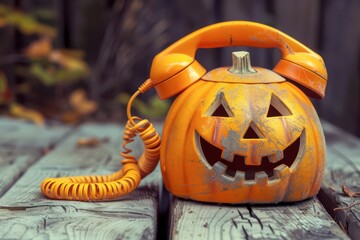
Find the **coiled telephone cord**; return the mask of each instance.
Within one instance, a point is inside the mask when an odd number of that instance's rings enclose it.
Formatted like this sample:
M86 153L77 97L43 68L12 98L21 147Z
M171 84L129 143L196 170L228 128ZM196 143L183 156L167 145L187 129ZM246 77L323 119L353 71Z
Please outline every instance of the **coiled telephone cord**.
M154 170L159 160L160 152L160 137L153 125L146 119L142 119L136 116L131 116L131 106L134 100L140 93L144 93L152 87L152 82L148 78L139 88L130 99L127 108L127 112L128 120L125 127L122 146L123 148L121 155L124 159L121 161L123 168L115 173L103 176L84 176L53 178L48 178L43 181L41 185L41 190L43 194L49 198L53 199L87 201L97 201L117 198L128 194L136 189L142 179ZM131 153L131 149L127 148L127 144L134 141L136 134L143 140L145 151L138 161Z

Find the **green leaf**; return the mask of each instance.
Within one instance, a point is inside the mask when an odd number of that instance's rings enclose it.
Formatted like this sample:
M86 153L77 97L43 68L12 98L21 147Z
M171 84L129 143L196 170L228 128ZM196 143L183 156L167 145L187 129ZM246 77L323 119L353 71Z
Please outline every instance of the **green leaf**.
M47 86L54 85L55 80L53 76L47 71L46 71L42 65L38 63L35 63L31 65L29 70L32 75L40 80L43 84Z
M133 103L132 108L136 110L140 115L140 117L142 117L154 119L160 119L165 117L170 106L170 102L166 100L161 100L156 96L152 96L149 100L148 104L139 99L135 99ZM121 104L126 105L130 99L130 95L126 93L120 93L117 98Z
M38 62L34 62L30 67L28 72L34 77L39 80L46 86L63 85L67 85L78 81L87 76L88 73L83 71L75 70L63 69L61 68L59 69L51 65L49 66L50 65L45 66ZM23 69L17 69L19 74L26 77L26 69L22 68Z

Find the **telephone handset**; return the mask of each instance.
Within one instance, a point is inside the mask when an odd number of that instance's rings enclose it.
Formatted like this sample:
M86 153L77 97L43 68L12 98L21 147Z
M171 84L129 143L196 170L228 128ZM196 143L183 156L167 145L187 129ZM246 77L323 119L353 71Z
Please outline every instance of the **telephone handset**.
M140 94L154 87L158 94L160 99L166 99L180 93L204 76L207 71L195 59L195 54L198 48L215 48L233 46L244 46L264 48L278 48L281 53L281 58L273 71L299 84L311 92L313 96L321 98L324 96L327 79L327 74L324 62L320 56L305 46L289 36L271 27L257 23L242 21L231 21L210 25L194 32L176 42L157 55L153 61L150 73L150 78L142 84L129 101L127 109L128 122L125 127L123 150L121 154L124 158L122 162L123 168L114 174L106 176L89 176L54 178L45 179L41 186L42 193L51 199L58 199L88 201L111 199L123 196L135 190L141 180L155 168L159 160L160 150L160 138L152 124L147 120L131 115L131 105L135 98ZM125 147L138 134L144 143L145 151L137 161L131 154L131 150Z
M152 83L161 99L165 99L175 95L180 92L199 79L205 74L206 70L194 59L197 49L202 48L215 48L233 46L243 46L263 48L278 48L281 52L281 59L275 67L273 71L298 83L314 93L318 97L323 98L327 80L327 74L324 62L320 56L296 40L276 29L262 24L243 21L231 21L222 23L214 24L196 31L183 38L170 46L155 57L151 68L150 77Z

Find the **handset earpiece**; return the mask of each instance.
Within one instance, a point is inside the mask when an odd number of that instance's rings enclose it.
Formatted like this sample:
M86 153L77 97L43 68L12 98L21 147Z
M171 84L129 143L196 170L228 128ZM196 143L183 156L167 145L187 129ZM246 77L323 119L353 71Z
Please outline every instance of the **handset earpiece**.
M187 55L183 54L172 53L165 55L161 55L155 58L153 62L150 74L150 78L158 94L160 99L166 99L175 95L182 91L192 84L198 80L206 73L206 69L201 65L193 58Z
M215 48L231 46L245 46L263 48L278 48L281 52L282 58L274 69L275 72L294 81L314 93L315 97L324 97L327 80L327 74L324 62L320 56L299 42L282 32L271 27L262 24L244 21L231 21L211 25L198 30L179 40L157 55L153 61L150 74L150 79L159 95L160 99L166 99L179 93L198 80L207 72L194 58L198 48Z
M294 81L302 86L307 94L312 97L317 98L324 98L325 92L327 81L327 73L326 69L325 64L321 58L317 57L318 55L313 54L309 53L298 52L298 53L289 54L283 57L277 64L273 70L280 75Z

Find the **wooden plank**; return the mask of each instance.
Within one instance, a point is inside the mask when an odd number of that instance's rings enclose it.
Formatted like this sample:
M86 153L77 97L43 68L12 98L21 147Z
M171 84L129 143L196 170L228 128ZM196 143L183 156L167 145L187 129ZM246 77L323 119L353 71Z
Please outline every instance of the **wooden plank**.
M264 205L249 206L239 205L215 205L178 199L174 198L171 208L171 238L174 239L349 239L346 235L331 218L326 212L316 198L292 204Z
M360 206L358 205L346 210L334 210L335 208L344 207L348 207L356 203L360 203L359 195L351 197L344 193L343 187L347 187L353 191L360 193L360 139L357 138L339 129L328 123L324 122L323 125L327 143L327 162L325 176L319 198L327 210L339 224L349 235L353 239L359 239L360 227Z
M1 239L130 239L153 239L154 232L152 220L149 215L136 212L126 211L122 209L114 209L108 212L95 211L67 206L47 206L41 207L22 209L11 209L1 210L0 225L1 229L0 234Z
M30 165L40 158L41 155L39 151L27 151L23 152L7 150L0 147L0 196L2 196L26 170Z
M2 196L19 177L25 172L28 167L39 159L41 155L45 154L53 148L57 142L59 142L65 134L69 131L68 127L61 126L47 127L40 127L30 123L15 119L1 118L0 121L0 196Z
M145 238L152 239L156 238L156 230L158 199L158 192L161 181L159 169L144 180L136 191L129 195L118 200L99 202L56 201L48 199L41 195L39 187L42 180L46 177L51 177L72 175L105 174L121 169L119 152L122 141L122 130L119 125L105 124L88 124L81 127L49 154L44 157L29 169L19 181L0 199L0 238L16 235L22 229L21 238L38 238L42 237L57 238L102 239L115 239L124 238L141 239ZM95 147L77 147L76 142L79 137L90 137L93 136L109 140ZM140 142L138 142L133 144L137 156L141 151Z
M23 151L25 149L40 149L46 151L50 149L58 142L63 138L65 133L69 132L69 127L63 126L38 126L28 122L20 120L8 118L0 118L0 147L4 147L8 150L19 150Z

